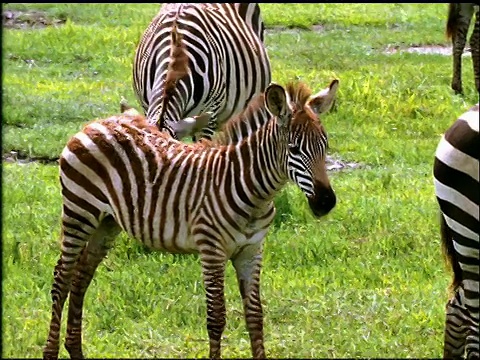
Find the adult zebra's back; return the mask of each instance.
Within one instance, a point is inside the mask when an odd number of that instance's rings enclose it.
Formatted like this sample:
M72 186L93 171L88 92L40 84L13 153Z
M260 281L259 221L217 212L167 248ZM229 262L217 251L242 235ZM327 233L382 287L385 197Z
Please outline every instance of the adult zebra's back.
M446 307L446 316L444 346L444 358L455 358L462 357L466 351L467 358L479 357L479 236L480 229L479 222L479 151L480 147L479 126L479 106L478 104L461 116L446 132L437 147L434 164L434 182L436 195L441 211L441 231L444 253L453 270L453 279L452 283L453 295Z
M210 138L217 127L222 123L245 108L249 100L266 89L271 80L270 62L263 43L263 33L264 27L258 4L191 3L187 4L164 4L145 31L136 50L133 68L133 86L148 119L177 138L186 134L179 134L171 125L180 119L206 112L211 112L211 117L207 128L203 129L203 136ZM184 73L176 74L173 88L166 92L165 88L169 66L175 56L183 52L188 56L189 61ZM173 36L177 30L181 37Z

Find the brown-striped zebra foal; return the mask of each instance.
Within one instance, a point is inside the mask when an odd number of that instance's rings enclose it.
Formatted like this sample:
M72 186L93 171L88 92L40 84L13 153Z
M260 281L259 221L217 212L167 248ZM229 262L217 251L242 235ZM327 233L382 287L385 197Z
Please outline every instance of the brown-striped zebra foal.
M221 354L221 336L225 326L224 273L227 260L231 260L236 271L254 358L264 358L263 319L259 287L263 242L275 213L273 197L290 180L295 182L305 194L312 212L319 217L325 215L335 206L336 198L330 185L325 166L327 135L317 115L329 109L336 93L339 81L335 80L324 90L313 97L305 84L289 85L286 90L279 85L271 84L264 94L256 96L238 117L230 120L214 140L189 145L178 141L147 122L143 116L126 114L91 123L69 140L60 157L60 177L63 199L61 256L54 271L52 318L47 342L43 354L44 358L54 359L58 358L61 317L65 300L70 293L65 347L73 358L82 358L81 336L83 299L96 268L112 246L115 236L122 230L151 248L176 253L200 253L207 304L207 326L210 343L210 358L219 358Z
M476 89L480 93L480 6L470 3L450 3L446 28L446 33L447 37L452 39L453 65L453 72L451 86L455 93L463 93L461 74L462 70L462 55L466 44L469 27L472 18L475 13L475 22L473 31L470 40L473 67Z

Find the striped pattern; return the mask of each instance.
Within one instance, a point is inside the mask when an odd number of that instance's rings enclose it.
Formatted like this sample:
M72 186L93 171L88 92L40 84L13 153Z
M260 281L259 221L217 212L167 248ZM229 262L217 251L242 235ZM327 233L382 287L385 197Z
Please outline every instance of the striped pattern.
M188 4L165 4L144 32L136 51L133 68L133 86L149 121L168 131L175 138L182 136L171 124L190 116L208 112L212 114L208 126L196 134L195 138L203 137L210 139L218 126L245 108L249 100L262 92L271 81L271 71L269 59L263 43L263 35L264 27L258 4L190 3ZM175 58L175 50L180 47L184 50L189 61L184 73L175 73L171 90L167 90L171 69L169 65ZM172 34L176 26L181 37L181 45Z
M152 249L181 253L200 253L207 300L207 326L210 342L210 358L220 358L220 339L225 326L224 273L227 261L231 260L236 271L254 358L264 358L262 309L259 289L263 242L275 213L273 197L291 179L305 192L310 207L316 216L326 215L335 205L336 199L326 174L325 157L327 142L326 132L316 116L331 106L339 83L335 79L327 88L314 96L304 84L284 88L275 84L269 85L265 94L255 97L242 114L228 122L223 133L212 142L205 141L188 145L172 138L138 115L126 114L91 123L69 140L60 158L60 177L63 200L62 233L62 253L54 272L52 318L44 359L58 358L60 324L64 302L70 292L66 346L72 358L82 357L81 338L82 307L85 293L97 267L111 246L116 235L123 230Z
M444 252L453 270L453 280L452 285L453 295L447 304L444 349L444 358L451 358L462 357L466 352L467 358L479 357L479 235L480 231L479 220L479 155L480 151L479 122L479 104L462 115L443 135L436 152L434 166L434 182L436 195L441 211L441 230Z
M456 93L463 93L462 78L461 74L462 70L462 56L466 42L471 19L475 15L474 29L470 38L470 43L475 81L477 91L480 92L480 6L470 3L450 3L446 28L446 33L447 37L452 39L453 53L453 72L451 86Z

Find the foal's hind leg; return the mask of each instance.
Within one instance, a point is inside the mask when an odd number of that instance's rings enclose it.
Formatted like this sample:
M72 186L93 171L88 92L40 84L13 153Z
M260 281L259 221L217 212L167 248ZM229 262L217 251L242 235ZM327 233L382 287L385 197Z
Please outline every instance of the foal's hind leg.
M59 335L64 304L70 290L71 284L71 279L80 254L84 249L93 229L83 228L77 226L73 227L66 221L68 221L64 216L62 227L62 241L61 256L54 269L54 280L51 291L52 301L52 312L49 332L46 345L43 350L43 359L57 359L59 350Z
M84 250L78 262L73 275L69 301L67 327L67 333L65 347L69 353L72 359L83 359L82 344L82 317L84 297L90 283L98 266L107 254L113 243L114 238L117 236L121 229L113 219L112 217L107 217L101 223L99 227L89 240L88 244Z

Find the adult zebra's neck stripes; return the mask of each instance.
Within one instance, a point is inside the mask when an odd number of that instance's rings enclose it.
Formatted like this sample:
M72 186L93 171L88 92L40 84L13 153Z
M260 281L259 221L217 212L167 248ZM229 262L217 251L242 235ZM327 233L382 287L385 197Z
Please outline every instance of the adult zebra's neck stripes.
M310 208L317 217L325 215L335 206L336 198L330 185L325 166L327 135L315 112L329 110L339 82L334 80L326 90L313 96L305 85L283 87L272 83L264 94L258 95L238 117L229 121L216 139L192 144L179 142L133 112L91 123L69 140L60 158L60 178L63 200L61 257L55 267L52 291L52 316L48 339L44 351L44 359L57 359L59 349L59 335L63 305L69 294L66 347L72 358L83 357L81 342L82 312L84 296L97 267L113 244L115 236L122 230L151 248L170 252L200 253L207 304L207 326L210 343L210 358L220 358L220 343L225 324L224 274L227 261L231 260L235 269L243 302L253 357L264 358L262 306L259 289L263 242L275 213L273 197L290 180L297 184L307 197Z
M444 253L453 270L453 279L452 283L453 295L446 305L446 316L444 346L444 358L462 358L465 352L468 359L479 358L479 235L480 231L479 214L479 159L480 147L479 124L479 104L460 116L458 120L446 131L437 147L434 164L434 182L436 195L441 211L441 231Z
M264 27L258 4L190 3L186 4L165 4L144 32L136 51L133 68L133 86L148 119L177 138L194 133L198 126L192 123L179 129L174 128L180 119L209 112L211 114L208 125L196 135L211 138L217 126L241 111L254 96L264 91L271 80L270 62L263 43L263 35ZM173 74L169 64L178 57L188 56L187 66Z

